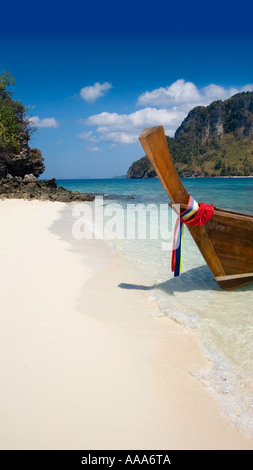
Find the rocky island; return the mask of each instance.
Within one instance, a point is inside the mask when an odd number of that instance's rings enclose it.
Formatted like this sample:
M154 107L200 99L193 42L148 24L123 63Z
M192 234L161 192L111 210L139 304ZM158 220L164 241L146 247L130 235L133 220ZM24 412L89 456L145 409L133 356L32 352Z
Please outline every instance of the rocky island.
M62 187L58 187L55 178L48 180L39 180L38 177L45 171L44 159L40 150L29 147L29 141L34 130L30 125L25 107L19 101L15 101L12 96L11 86L15 83L13 78L8 72L4 72L0 78L0 198L37 199L66 202L77 201L92 201L95 196L75 191L70 191Z
M218 177L241 176L253 176L253 92L239 93L224 101L219 100L212 103L208 107L200 106L193 108L177 130L174 137L167 137L168 144L177 170L181 177ZM128 171L127 178L154 178L157 174L146 156L132 163Z

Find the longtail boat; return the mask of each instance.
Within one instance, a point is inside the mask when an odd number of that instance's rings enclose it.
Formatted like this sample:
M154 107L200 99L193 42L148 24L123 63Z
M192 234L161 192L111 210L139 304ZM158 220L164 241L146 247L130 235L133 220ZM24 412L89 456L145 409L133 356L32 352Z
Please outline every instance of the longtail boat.
M203 225L198 226L186 225L189 231L211 271L220 288L225 289L232 289L240 287L253 281L253 215L241 213L220 208L213 206L213 212L211 218ZM162 126L158 126L145 129L139 137L139 139L146 154L152 164L172 203L180 205L180 214L185 213L191 197L186 190L181 181L173 162L164 130Z

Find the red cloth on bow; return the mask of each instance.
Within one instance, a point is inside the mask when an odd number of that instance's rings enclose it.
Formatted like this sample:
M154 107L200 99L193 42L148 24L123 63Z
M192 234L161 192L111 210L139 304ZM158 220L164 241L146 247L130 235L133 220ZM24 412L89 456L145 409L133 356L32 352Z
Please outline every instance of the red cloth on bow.
M195 215L192 220L186 221L182 221L185 225L200 226L205 225L212 216L214 212L214 206L212 205L208 205L204 203L199 203L199 209Z

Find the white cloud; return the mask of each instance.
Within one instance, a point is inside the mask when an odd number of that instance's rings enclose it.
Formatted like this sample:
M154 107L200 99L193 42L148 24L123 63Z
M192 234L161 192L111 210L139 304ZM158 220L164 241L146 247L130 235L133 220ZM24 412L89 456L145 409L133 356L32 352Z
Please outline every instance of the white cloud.
M112 88L112 84L107 82L101 84L97 82L92 86L87 86L81 89L80 92L81 97L86 101L90 103L91 103L95 102L98 98L102 97L108 90Z
M212 84L209 85L203 88L202 93L202 100L204 97L204 101L207 100L207 104L208 104L213 101L218 100L224 100L239 92L241 90L232 87L228 89L226 89L218 85Z
M201 99L201 95L199 91L195 85L191 82L186 82L182 79L179 79L169 86L165 88L161 87L150 92L148 91L144 92L138 99L138 105L143 106L151 105L154 106L174 106L179 104L199 101Z
M130 114L121 114L104 112L96 115L91 116L86 120L86 124L93 126L97 126L97 133L99 133L102 140L106 140L114 142L131 143L138 141L138 136L143 129L144 128L159 125L163 125L166 131L169 135L173 134L185 115L184 111L175 108L169 109L160 109L148 107Z
M100 147L96 146L93 147L87 146L86 149L91 152L102 152L102 149Z
M98 140L95 135L94 135L92 131L84 131L82 132L77 136L78 138L92 142L97 142Z
M167 135L172 136L192 108L199 105L206 106L216 100L224 100L241 91L253 91L253 84L249 84L239 89L231 87L227 89L221 86L214 84L210 84L203 88L197 88L194 83L181 80L177 80L166 88L159 88L152 91L143 93L139 98L138 105L145 107L129 114L123 114L104 112L92 115L82 122L86 125L96 127L97 139L101 141L108 141L116 143L130 144L138 141L138 137L144 128L160 125L163 126ZM89 140L94 137L93 131L83 132L79 137L83 134Z
M243 86L241 90L242 91L246 91L244 92L249 91L253 91L253 84L248 84L244 86Z
M29 122L34 126L40 128L38 127L45 128L54 128L58 127L59 124L58 123L54 117L50 118L45 118L41 119L37 116L36 116L29 118Z
M104 140L115 143L120 143L127 144L134 143L136 142L138 138L138 134L133 134L125 132L106 132L105 134L101 136L101 140Z
M211 84L203 88L198 89L194 83L180 79L165 88L161 87L153 90L151 92L147 91L140 95L137 104L141 106L174 106L184 104L195 106L200 105L207 105L216 100L224 100L241 91L252 91L253 85L250 84L240 88L231 87L227 89L215 84Z

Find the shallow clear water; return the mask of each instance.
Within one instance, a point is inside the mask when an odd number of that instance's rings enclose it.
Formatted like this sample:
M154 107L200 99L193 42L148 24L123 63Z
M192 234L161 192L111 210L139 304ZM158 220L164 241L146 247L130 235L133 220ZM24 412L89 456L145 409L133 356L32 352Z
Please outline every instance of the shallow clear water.
M131 286L150 290L150 295L157 300L164 314L197 330L200 336L205 354L211 359L213 366L210 373L204 371L198 378L205 383L218 399L221 406L236 425L253 438L253 289L253 283L233 291L222 291L217 285L210 271L187 230L185 230L183 245L183 270L179 278L174 278L170 270L171 252L163 249L161 232L156 239L114 239L113 244L122 255L128 257L143 274L143 286ZM143 204L142 213L146 206L152 204L167 206L169 199L159 180L119 180L58 180L58 184L70 189L107 196L104 200L104 210L113 203L123 208L125 217L130 204ZM183 183L190 194L199 202L211 203L219 207L253 214L253 178L209 178L207 179L184 179ZM151 215L146 220L148 233L153 220ZM167 225L171 228L171 209L168 208L169 219ZM166 220L161 220L161 225L166 223ZM155 205L152 211L156 211Z

